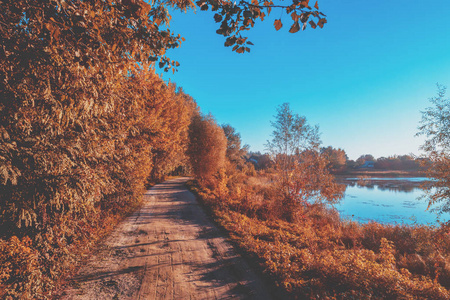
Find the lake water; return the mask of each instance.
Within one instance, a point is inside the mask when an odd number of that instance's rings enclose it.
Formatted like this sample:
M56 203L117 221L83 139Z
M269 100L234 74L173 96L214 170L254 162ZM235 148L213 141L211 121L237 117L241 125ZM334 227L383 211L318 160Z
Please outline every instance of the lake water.
M428 205L427 200L417 200L424 192L419 187L421 183L425 182L428 178L417 177L413 178L373 178L369 181L356 181L358 178L348 178L344 181L347 185L344 197L339 204L335 205L341 216L358 222L365 223L373 220L381 223L402 224L437 224L435 213L426 210ZM450 214L446 214L440 218L444 221L450 219Z

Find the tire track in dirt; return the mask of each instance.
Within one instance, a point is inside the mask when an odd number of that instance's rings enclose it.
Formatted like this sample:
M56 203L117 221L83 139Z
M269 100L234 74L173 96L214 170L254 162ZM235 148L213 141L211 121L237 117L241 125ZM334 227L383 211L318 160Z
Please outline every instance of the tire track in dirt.
M110 235L101 248L87 263L81 270L64 293L63 299L271 299L264 285L247 264L234 250L208 218L197 202L194 195L183 186L188 178L176 178L157 185L145 193L143 207L119 225L117 229Z

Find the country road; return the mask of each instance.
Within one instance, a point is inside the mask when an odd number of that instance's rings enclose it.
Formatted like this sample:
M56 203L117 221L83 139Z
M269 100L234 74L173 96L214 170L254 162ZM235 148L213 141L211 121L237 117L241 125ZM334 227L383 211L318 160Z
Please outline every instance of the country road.
M121 223L107 239L102 247L82 268L69 287L65 290L63 299L271 299L264 285L247 264L235 251L209 219L197 202L194 195L183 186L188 178L176 178L157 185L145 193L143 207Z

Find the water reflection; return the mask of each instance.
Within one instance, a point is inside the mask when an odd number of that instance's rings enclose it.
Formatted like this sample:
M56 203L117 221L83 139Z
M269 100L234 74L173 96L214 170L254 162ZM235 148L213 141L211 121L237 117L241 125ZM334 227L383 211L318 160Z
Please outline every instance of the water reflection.
M335 206L342 216L363 223L373 220L381 223L428 224L430 225L437 224L437 214L427 210L428 204L426 200L418 200L424 193L423 188L431 183L421 178L342 178L338 181L346 185L345 195L341 202ZM450 214L441 216L441 220L449 220Z
M416 189L422 189L431 183L427 178L419 177L415 177L413 178L350 178L342 178L337 181L351 187L363 187L369 189L373 189L376 187L380 190L384 191L399 192L404 192L409 193Z

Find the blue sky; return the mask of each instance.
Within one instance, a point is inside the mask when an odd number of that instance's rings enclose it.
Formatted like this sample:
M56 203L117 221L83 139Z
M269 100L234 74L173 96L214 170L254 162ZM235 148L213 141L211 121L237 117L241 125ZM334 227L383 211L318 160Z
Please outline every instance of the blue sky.
M249 53L242 55L233 52L224 46L224 38L215 33L218 26L213 19L213 13L201 11L184 13L173 12L170 28L187 39L180 47L167 53L171 58L179 61L181 65L175 74L163 74L164 78L174 81L196 100L204 113L212 113L220 124L229 122L241 135L243 142L250 145L252 151L264 151L264 145L271 135L272 129L270 123L274 118L277 106L288 101L293 111L306 117L310 124L319 124L323 145L344 149L351 159L356 159L362 154L370 153L376 157L410 153L419 154L418 148L423 141L422 137L414 137L421 117L421 111L429 106L428 99L436 94L436 83L450 86L450 1L417 1L395 0L387 1L335 0L320 0L320 10L327 15L328 22L323 29L308 29L294 34L288 33L291 17L274 9L269 17L263 22L257 22L254 28L248 32L249 39L255 44ZM273 20L280 17L285 26L278 32L273 28Z

